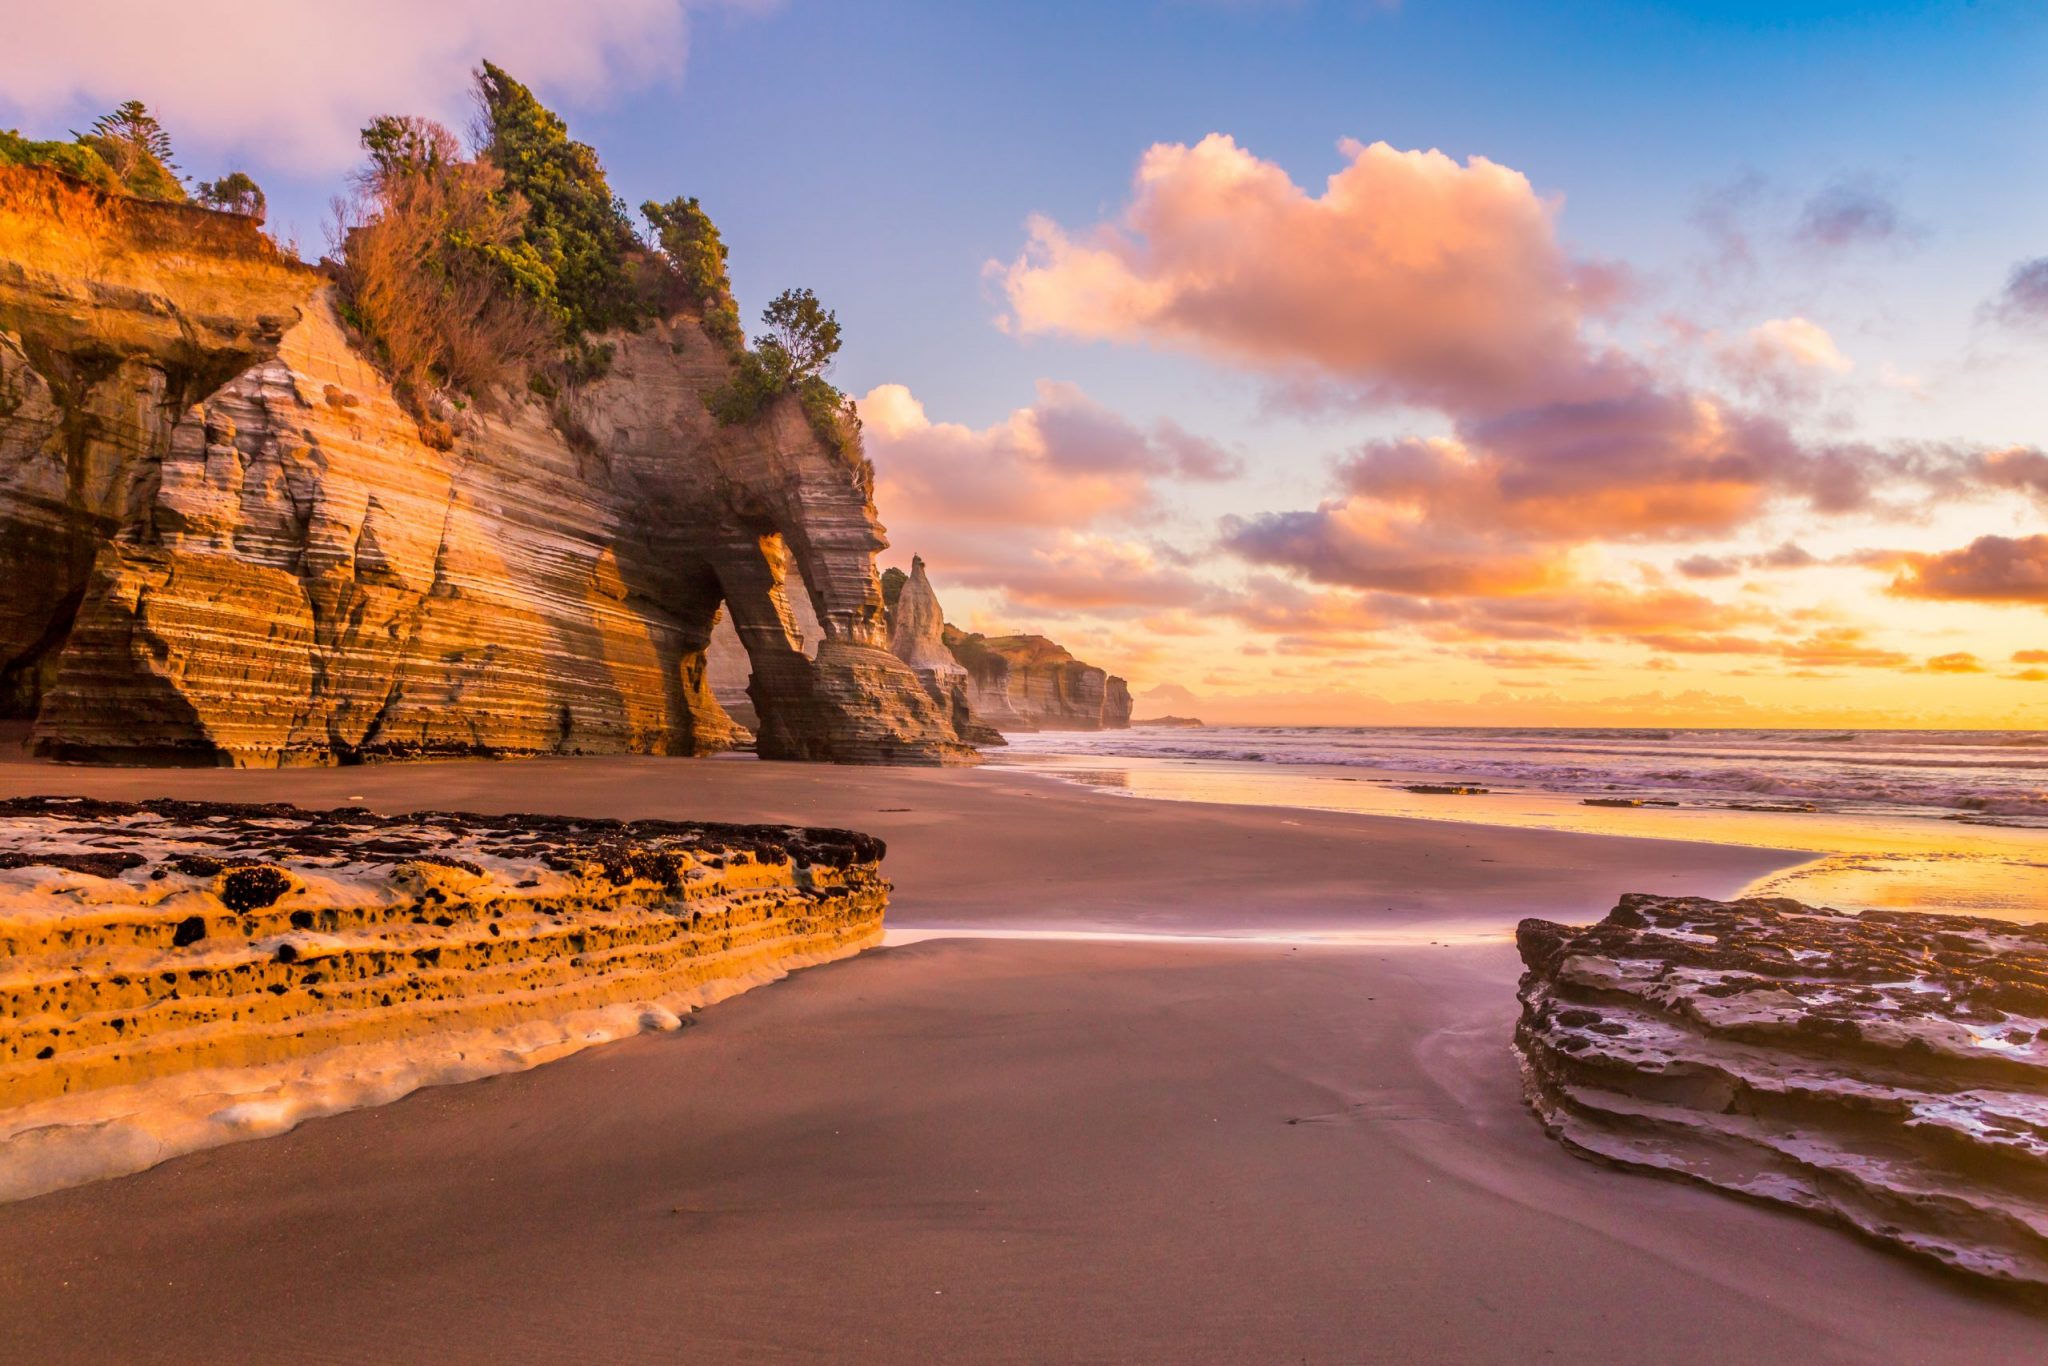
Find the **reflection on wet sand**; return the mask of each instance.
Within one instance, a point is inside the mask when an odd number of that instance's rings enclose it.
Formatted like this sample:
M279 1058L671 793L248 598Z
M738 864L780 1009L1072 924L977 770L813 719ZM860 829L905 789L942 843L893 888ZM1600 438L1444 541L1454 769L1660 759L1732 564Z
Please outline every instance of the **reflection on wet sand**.
M1018 755L999 760L1026 771L1133 797L1336 811L1504 826L1682 840L1811 852L1815 860L1761 879L1746 891L1850 909L1940 910L2025 920L2038 919L2048 902L2048 831L1909 816L1698 805L1588 806L1580 795L1501 786L1482 793L1434 794L1407 790L1416 775L1308 765L1273 766L1239 761Z

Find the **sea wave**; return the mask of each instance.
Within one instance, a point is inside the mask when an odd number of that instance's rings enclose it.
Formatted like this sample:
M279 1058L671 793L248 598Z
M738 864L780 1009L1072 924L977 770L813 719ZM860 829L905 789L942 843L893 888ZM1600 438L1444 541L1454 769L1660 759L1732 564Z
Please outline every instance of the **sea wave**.
M2023 752L2048 749L2048 734L2032 732L1681 730L1247 727L1165 732L1144 730L1012 736L1017 754L1072 754L1190 762L1301 765L1449 777L1474 784L1586 795L1655 795L1704 804L1733 804L1761 799L1820 804L1834 810L1993 817L2048 825L2048 755Z

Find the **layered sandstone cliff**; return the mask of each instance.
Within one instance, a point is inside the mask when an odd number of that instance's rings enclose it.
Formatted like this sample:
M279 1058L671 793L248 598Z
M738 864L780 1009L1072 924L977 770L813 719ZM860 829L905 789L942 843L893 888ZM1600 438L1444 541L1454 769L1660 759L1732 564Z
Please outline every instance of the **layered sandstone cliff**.
M1576 1152L1625 1166L1679 1177L1830 1218L1887 1245L2005 1285L2048 1291L2048 927L1945 915L1817 910L1783 899L1729 902L1633 895L1588 929L1524 920L1516 936L1525 965L1516 1038L1534 1107L1550 1131Z
M728 355L689 313L613 338L610 370L551 409L522 398L491 413L442 405L453 442L430 445L344 326L322 277L281 257L246 219L102 196L46 172L0 170L0 718L33 718L35 747L58 758L241 764L317 763L426 755L717 751L744 737L707 688L705 648L723 607L747 655L759 750L765 757L870 762L969 762L974 754L915 674L891 654L873 555L884 546L865 463L821 442L791 397L742 427L719 427L702 402L730 374ZM788 589L799 577L818 630L807 643Z
M1133 703L1125 680L1076 659L1067 649L1040 635L989 636L964 632L949 625L944 628L944 643L968 676L968 698L974 713L1000 730L1096 730L1128 727Z
M422 1084L519 1068L619 1034L677 1026L679 1013L777 975L878 942L887 891L879 841L847 831L434 813L389 818L358 809L308 813L291 807L33 798L0 803L0 1198L12 1198L154 1163L176 1152L287 1127L306 1116L393 1098Z

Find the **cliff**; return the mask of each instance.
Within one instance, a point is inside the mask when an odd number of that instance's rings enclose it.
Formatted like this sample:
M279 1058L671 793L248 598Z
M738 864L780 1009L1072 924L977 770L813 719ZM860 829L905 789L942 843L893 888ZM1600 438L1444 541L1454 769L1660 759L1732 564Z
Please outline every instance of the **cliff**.
M878 840L845 831L430 813L406 817L161 801L142 805L29 797L0 804L0 1110L0 1200L139 1168L186 1150L287 1128L305 1116L392 1099L422 1084L518 1069L619 1034L677 1027L679 1013L802 965L842 956L878 941L887 891Z
M1123 728L1130 724L1132 701L1126 681L1076 659L1064 648L1040 635L986 636L945 626L943 642L969 676L968 699L975 714L1001 730L1093 730Z
M2048 1153L2048 925L1907 912L1845 914L1778 899L1731 902L1631 895L1592 928L1524 920L1516 937L1525 966L1516 1039L1536 1114L1574 1152L1627 1167L1688 1179L1839 1222L1882 1244L2009 1287L2048 1292L2048 1192L2041 1180Z
M891 654L873 555L885 545L865 464L822 443L791 396L743 426L720 427L702 399L731 374L731 359L688 311L607 342L610 370L550 410L522 398L493 413L441 405L453 442L430 445L343 324L323 277L280 256L245 218L106 196L46 172L0 168L0 718L32 719L35 749L65 759L272 765L460 754L711 753L745 738L707 688L705 649L723 606L746 653L763 757L864 762L972 762L973 752L914 673ZM814 648L805 642L788 589L799 577L819 627Z
M952 720L956 732L978 744L1003 745L1000 730L978 717L972 706L970 676L945 643L945 617L920 557L913 556L911 569L890 606L890 650L911 668Z

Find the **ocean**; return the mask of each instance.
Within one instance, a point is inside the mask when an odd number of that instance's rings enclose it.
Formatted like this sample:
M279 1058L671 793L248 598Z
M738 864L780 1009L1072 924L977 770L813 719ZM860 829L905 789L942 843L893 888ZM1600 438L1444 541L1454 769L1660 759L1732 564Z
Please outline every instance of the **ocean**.
M1009 737L1014 753L1306 765L1435 778L1447 783L1520 788L1597 798L1638 797L1706 807L1807 804L1832 812L1950 819L2048 828L2048 731L1886 731L1220 727L1193 729L1142 728L1089 733L1045 732Z
M1944 910L2048 921L2048 731L1300 727L1137 728L1103 732L1045 732L1015 735L989 761L1131 796L1238 803L1745 845L1808 853L1812 859L1742 890L1852 909Z

